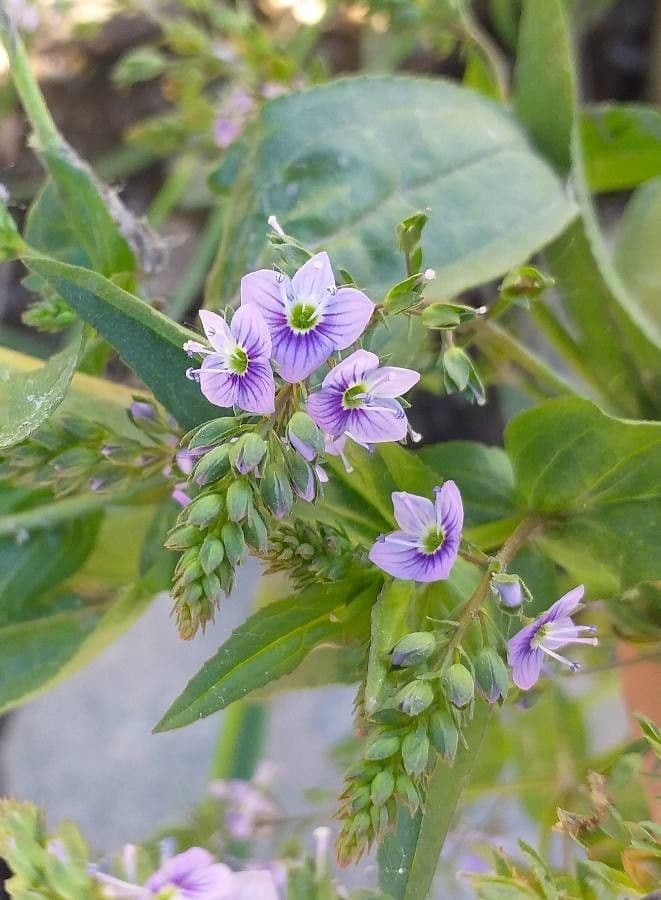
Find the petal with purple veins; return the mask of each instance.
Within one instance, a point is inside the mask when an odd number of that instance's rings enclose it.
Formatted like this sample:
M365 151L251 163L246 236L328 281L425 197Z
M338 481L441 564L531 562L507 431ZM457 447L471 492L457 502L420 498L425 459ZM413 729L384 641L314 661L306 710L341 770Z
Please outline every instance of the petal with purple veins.
M554 621L558 619L568 617L575 613L580 605L585 591L584 585L579 585L564 595L550 607L543 617L545 622Z
M326 298L329 293L335 290L335 279L327 252L320 252L311 257L295 274L292 279L293 292L297 300L304 302L311 300L318 301Z
M348 410L349 415L346 421L345 430L358 441L364 443L377 443L403 440L406 436L408 428L408 422L405 412L397 401L384 398L376 401L375 405L367 405L360 408Z
M344 432L346 423L349 417L349 412L342 407L341 394L335 390L324 388L310 395L307 401L307 410L310 416L317 426L328 435L335 437L340 436ZM327 445L328 452L334 453L333 449L329 450Z
M322 382L323 388L334 387L340 391L344 391L355 385L368 380L369 376L378 369L379 360L377 355L369 351L359 349L331 369Z
M454 481L448 480L436 492L435 507L438 527L443 531L446 538L458 543L463 525L464 513L461 495Z
M286 276L276 274L273 270L263 269L245 275L241 281L241 306L253 304L257 306L270 329L282 324L286 321L283 294L291 290L291 283Z
M305 333L294 333L287 324L271 331L273 350L273 356L279 367L279 373L285 381L296 383L304 380L325 362L334 349L331 341L320 333L317 327Z
M416 542L403 532L396 532L392 534L381 538L376 541L369 552L369 560L387 573L396 578L407 580L417 580L421 571L420 560L421 555Z
M201 392L212 404L223 407L233 406L236 402L239 376L226 370L222 358L215 354L211 354L203 360L199 375Z
M258 307L249 304L238 308L234 314L231 323L231 331L237 344L243 348L248 356L249 360L259 357L270 357L271 351L271 337L265 321Z
M434 507L429 499L405 492L392 492L392 499L395 519L402 530L411 535L419 536L431 525L435 524Z
M370 393L377 397L394 398L402 395L411 389L420 379L420 373L406 368L385 366L381 368L375 373L373 383L368 382L367 387Z
M219 352L224 352L227 343L233 343L233 340L230 329L223 317L213 312L206 310L200 310L199 315L207 338L214 349Z
M374 304L364 293L354 288L346 288L339 289L328 297L325 303L321 320L318 327L332 342L336 349L342 350L354 343L363 333L373 314Z
M236 376L238 381L235 404L245 411L260 414L269 414L275 411L275 386L273 373L268 362L258 360L249 363L247 370L242 376Z

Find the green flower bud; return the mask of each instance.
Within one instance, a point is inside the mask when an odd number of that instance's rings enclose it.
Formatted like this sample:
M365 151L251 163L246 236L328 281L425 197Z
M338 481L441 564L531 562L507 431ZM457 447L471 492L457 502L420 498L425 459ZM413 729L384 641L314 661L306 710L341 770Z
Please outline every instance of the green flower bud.
M404 686L398 693L396 697L397 704L402 711L409 716L413 717L417 716L431 705L434 700L434 692L431 684L427 681L420 681L416 680Z
M86 474L97 463L99 458L97 453L90 449L83 447L72 447L55 457L51 462L52 469L61 475L72 477Z
M222 594L222 590L219 578L214 573L203 577L201 582L203 591L205 595L211 604L216 605L219 603Z
M484 308L480 310L473 307L460 304L448 303L435 303L425 308L422 313L421 318L423 325L430 329L452 329L467 321L474 319L485 311Z
M168 536L164 545L167 549L176 550L184 550L199 544L201 537L201 533L199 529L192 525L182 525L173 529Z
M350 799L351 809L354 814L365 808L371 801L371 795L369 786L364 785L351 795Z
M224 545L226 558L231 566L236 566L242 558L245 548L245 542L242 530L235 522L228 522L222 527L221 534L221 538Z
M208 526L217 520L223 509L223 502L221 497L217 494L207 494L193 500L185 510L185 516L188 523L204 528Z
M511 302L526 308L546 290L554 284L554 279L547 276L539 270L532 266L524 265L511 270L505 277L499 288L500 296Z
M229 449L226 444L221 446L215 447L199 459L193 471L193 479L197 484L202 486L213 483L223 477L230 470Z
M189 606L193 607L197 607L198 603L202 596L203 592L202 586L197 582L187 586L182 595L183 602Z
M307 502L312 502L315 494L315 481L312 469L302 456L297 453L289 453L287 457L287 465L292 487L297 496L303 499Z
M252 492L249 485L246 481L240 480L232 483L227 492L226 498L227 512L230 519L234 522L239 522L247 516L252 507Z
M509 684L508 670L500 656L492 647L484 646L475 659L475 678L479 691L488 703L503 702L507 695Z
M395 780L393 774L390 770L383 770L376 775L371 784L370 794L372 803L376 806L381 806L386 803L393 793L395 786Z
M222 561L224 556L225 550L222 541L213 535L208 535L204 540L199 551L199 562L205 574L208 575L215 571Z
M414 250L420 241L423 230L429 218L429 211L421 211L410 215L397 225L396 233L397 239L397 245L401 252L409 254Z
M236 433L241 426L240 421L233 417L222 417L209 421L195 430L189 442L189 449L193 450L209 446L214 446L223 442Z
M429 722L429 734L433 747L442 759L452 766L457 751L459 735L456 727L450 715L446 711L437 710L432 713Z
M292 416L287 427L287 433L290 444L307 462L312 462L318 453L324 450L324 438L320 430L307 413L299 411Z
M369 742L365 749L364 754L365 759L374 761L389 758L399 751L400 747L400 741L399 737L392 735L382 734Z
M253 508L242 525L244 535L246 543L253 549L263 554L268 549L268 534L266 526L262 518Z
M249 432L239 437L236 442L230 445L230 459L231 465L244 475L255 470L259 466L267 451L267 445L263 438L253 432Z
M182 572L178 580L178 584L183 588L196 581L202 574L202 567L195 561L189 564Z
M137 83L151 80L159 76L165 69L168 63L167 57L155 48L148 46L141 46L127 52L116 64L112 73L112 80L120 89L129 87Z
M264 472L261 483L261 493L266 505L277 518L282 518L290 513L293 503L293 495L290 483L285 473L277 466L269 463Z
M366 812L359 812L354 818L352 825L353 831L357 834L366 834L369 830L371 822L369 814Z
M402 637L397 643L392 651L391 658L391 664L396 667L405 667L414 666L428 659L433 653L436 647L436 640L432 632L413 632Z
M425 728L420 724L416 730L407 734L402 741L402 759L406 773L411 777L420 776L427 766L430 744Z
M397 794L408 807L412 815L416 813L420 805L421 801L420 796L412 780L408 774L401 773L397 776L395 789Z
M385 312L391 315L403 312L421 302L421 292L425 282L422 274L414 274L393 286L387 293L384 299L383 307Z
M453 346L443 353L443 367L445 388L448 393L463 392L468 398L472 398L478 405L483 405L486 401L486 395L483 383L471 359L463 349Z
M0 262L4 262L18 258L26 248L13 218L9 213L4 202L0 198Z
M462 708L472 701L474 697L474 683L473 678L467 668L458 662L450 666L443 679L443 683L446 695L449 701L458 708Z
M197 545L196 546L190 547L180 556L175 567L174 573L178 578L183 572L183 571L198 560L199 549Z

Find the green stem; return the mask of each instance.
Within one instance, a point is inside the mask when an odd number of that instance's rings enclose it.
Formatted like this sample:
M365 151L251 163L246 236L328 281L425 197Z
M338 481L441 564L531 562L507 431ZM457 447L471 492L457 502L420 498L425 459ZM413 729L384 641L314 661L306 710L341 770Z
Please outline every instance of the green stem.
M177 160L172 167L163 184L151 203L147 215L148 220L152 227L159 228L178 205L185 193L198 163L195 157L186 155Z
M6 11L0 8L0 36L9 60L11 77L24 109L35 133L38 142L41 148L58 147L63 143L30 68L28 57L24 46Z
M210 213L205 224L193 258L170 301L168 311L169 315L177 321L181 321L198 294L202 289L207 273L217 251L222 232L224 219L222 206L218 205Z
M266 711L264 705L245 702L233 703L222 716L219 735L212 762L210 774L211 779L236 779L249 780L255 772L264 740L266 720Z

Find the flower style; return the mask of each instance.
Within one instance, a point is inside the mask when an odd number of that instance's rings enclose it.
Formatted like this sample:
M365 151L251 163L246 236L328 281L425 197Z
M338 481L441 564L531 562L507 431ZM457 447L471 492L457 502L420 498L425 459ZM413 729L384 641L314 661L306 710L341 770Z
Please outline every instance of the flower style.
M215 862L210 853L202 848L196 847L167 859L142 887L99 872L94 873L96 879L104 885L106 896L113 898L125 898L129 900L147 900L154 897L166 897L170 900L248 900L258 897L262 900L278 900L278 893L270 871L262 870L235 872L224 864Z
M568 666L573 671L578 671L580 667L578 663L574 662L559 654L557 650L569 644L581 644L598 645L595 626L576 626L571 618L580 608L585 586L579 585L564 595L545 612L511 638L508 643L508 662L511 667L514 683L523 690L528 690L536 683L540 676L545 654Z
M379 359L373 352L357 350L331 370L323 380L321 390L310 395L307 406L311 418L322 430L333 437L345 434L361 444L400 440L407 436L408 420L402 406L396 399L415 385L420 379L419 373L409 369L388 366L379 368Z
M435 501L405 492L393 492L392 497L395 518L401 530L379 537L369 552L369 559L379 567L396 578L426 582L447 579L456 560L460 542L464 514L461 496L455 482L448 480L440 487L435 488Z
M360 337L370 320L374 305L365 294L353 287L336 288L328 253L322 252L315 255L298 270L291 280L286 276L270 270L260 270L245 275L241 282L241 307L258 308L266 321L272 338L273 354L279 373L285 381L292 383L301 381L310 375L335 351L345 349Z
M241 307L234 314L229 327L221 316L203 309L200 314L205 333L213 349L209 350L198 341L188 341L183 348L191 355L200 353L204 358L200 369L188 369L188 376L199 381L202 393L213 404L226 407L236 406L247 412L259 414L271 414L275 408L275 387L273 374L269 362L271 351L271 338L265 323L258 309L254 307Z

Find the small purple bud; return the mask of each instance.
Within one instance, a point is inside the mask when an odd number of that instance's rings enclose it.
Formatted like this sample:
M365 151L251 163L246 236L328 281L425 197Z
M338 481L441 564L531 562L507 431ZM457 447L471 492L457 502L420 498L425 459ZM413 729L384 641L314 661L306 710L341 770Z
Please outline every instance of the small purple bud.
M529 593L518 576L514 575L510 575L502 573L492 575L490 584L492 592L498 599L498 604L506 611L516 611L523 605L524 601L530 599Z
M130 412L132 418L137 421L151 420L151 421L155 420L157 416L155 407L149 402L136 400L131 403Z
M406 635L397 642L391 654L391 664L395 667L403 667L414 666L426 660L434 651L436 647L436 641L434 635L430 632L415 632Z
M185 485L177 485L173 490L171 496L174 501L183 507L189 506L191 499L184 489Z

